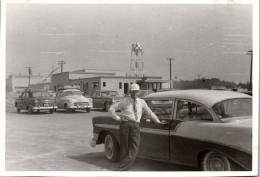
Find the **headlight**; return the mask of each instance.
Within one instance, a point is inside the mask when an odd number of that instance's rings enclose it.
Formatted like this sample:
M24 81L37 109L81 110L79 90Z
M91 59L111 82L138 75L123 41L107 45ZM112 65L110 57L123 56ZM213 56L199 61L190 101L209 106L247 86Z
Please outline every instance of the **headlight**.
M113 104L115 101L115 99L113 97L112 100Z
M67 101L70 105L72 102L71 100L67 100Z

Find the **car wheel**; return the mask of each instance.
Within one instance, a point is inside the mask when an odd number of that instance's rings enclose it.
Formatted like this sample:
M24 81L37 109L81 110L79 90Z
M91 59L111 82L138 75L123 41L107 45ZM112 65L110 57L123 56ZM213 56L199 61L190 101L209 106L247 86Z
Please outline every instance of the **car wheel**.
M52 109L50 109L49 112L51 114L53 114L54 110Z
M202 170L205 171L231 171L231 164L228 158L225 156L221 154L216 152L210 151L204 157L202 161Z
M90 108L86 108L86 112L88 113L92 110Z
M29 106L28 109L28 113L31 114L33 113L33 110L31 106Z
M18 113L22 110L20 108L16 108L16 110Z
M109 134L106 135L104 143L105 152L106 158L110 161L114 162L119 160L120 154L119 145L116 139L113 135L109 133Z
M104 110L108 112L109 108L110 108L111 104L107 103L105 103Z
M64 106L64 109L67 111L65 112L70 112L70 110L67 105L66 103Z

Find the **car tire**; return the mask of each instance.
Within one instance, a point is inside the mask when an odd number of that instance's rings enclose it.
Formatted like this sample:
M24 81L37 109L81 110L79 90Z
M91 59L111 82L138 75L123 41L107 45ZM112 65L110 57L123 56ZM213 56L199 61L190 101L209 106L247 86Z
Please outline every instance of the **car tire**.
M33 110L31 106L29 106L28 109L28 113L31 114L33 113Z
M21 110L20 108L16 108L16 110L19 114Z
M49 112L51 114L53 114L54 110L52 109L50 109Z
M114 136L110 133L108 133L105 137L104 143L105 153L106 157L109 161L114 162L118 161L120 156L120 151L119 144Z
M88 113L92 110L90 108L86 108L86 112Z
M202 161L202 162L201 166L203 171L230 171L232 170L231 165L231 163L229 159L224 155L220 153L211 151L207 153L206 153Z
M70 112L70 110L67 105L66 103L64 106L64 109L67 111L65 112Z

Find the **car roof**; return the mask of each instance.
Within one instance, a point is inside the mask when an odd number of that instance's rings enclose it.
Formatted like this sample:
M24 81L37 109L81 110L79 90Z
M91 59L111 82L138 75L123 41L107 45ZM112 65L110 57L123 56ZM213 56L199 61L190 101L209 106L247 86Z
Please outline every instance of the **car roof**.
M245 94L233 91L213 90L192 89L191 89L189 90L178 90L161 92L153 93L145 97L146 99L153 98L178 98L191 100L200 102L201 103L210 108L211 107L217 103L222 101L224 100L238 98L252 98L252 96Z
M95 91L104 92L119 92L116 90L97 90Z
M63 90L59 90L59 92L63 92L74 91L81 91L78 89L63 89L65 90L61 89Z

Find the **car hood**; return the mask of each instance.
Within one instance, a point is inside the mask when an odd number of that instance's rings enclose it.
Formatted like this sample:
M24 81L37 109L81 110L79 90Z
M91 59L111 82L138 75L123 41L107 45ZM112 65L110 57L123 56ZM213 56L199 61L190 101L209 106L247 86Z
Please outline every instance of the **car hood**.
M83 96L75 95L69 95L71 96L67 96L63 98L66 99L70 100L74 102L89 102L89 99L91 98L87 98Z
M54 99L50 97L42 96L37 97L30 98L31 100L44 101L48 101L46 100L50 101L54 101Z

